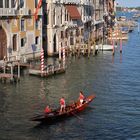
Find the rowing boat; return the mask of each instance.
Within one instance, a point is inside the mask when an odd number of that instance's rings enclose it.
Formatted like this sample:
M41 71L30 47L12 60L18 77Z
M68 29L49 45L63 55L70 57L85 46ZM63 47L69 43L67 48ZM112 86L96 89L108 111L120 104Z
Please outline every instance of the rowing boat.
M49 113L45 113L38 115L35 116L30 119L32 121L36 121L38 122L50 124L61 120L66 118L70 116L77 116L76 114L84 110L88 105L95 97L96 96L92 95L87 97L86 98L83 103L82 106L79 101L79 100L69 105L67 105L64 112L60 113L60 108L57 109Z

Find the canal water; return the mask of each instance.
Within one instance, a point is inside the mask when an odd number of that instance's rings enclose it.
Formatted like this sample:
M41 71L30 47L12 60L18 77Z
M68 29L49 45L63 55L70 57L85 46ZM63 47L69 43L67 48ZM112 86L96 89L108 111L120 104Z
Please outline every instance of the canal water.
M0 84L0 140L71 140L140 140L140 35L135 27L133 33L129 34L129 40L123 44L123 51L121 55L118 47L115 51L115 55L113 58L111 52L101 52L95 57L92 56L88 59L87 57L75 58L71 58L67 59L67 69L66 73L45 79L29 76L27 71L23 71L20 83L15 85L5 84ZM38 123L29 121L29 118L36 114L40 114L48 103L53 108L59 107L59 97L64 96L67 104L77 99L81 89L86 96L93 94L97 95L96 96L95 100L91 103L87 109L78 115L52 125L39 125Z

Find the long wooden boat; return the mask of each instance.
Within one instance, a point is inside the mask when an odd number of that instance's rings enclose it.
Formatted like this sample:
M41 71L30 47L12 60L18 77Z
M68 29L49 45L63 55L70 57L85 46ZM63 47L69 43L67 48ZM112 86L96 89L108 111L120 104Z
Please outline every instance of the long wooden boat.
M30 119L32 121L38 121L38 122L50 124L61 120L66 118L70 116L77 116L76 114L84 110L88 105L95 97L94 95L90 95L92 96L88 96L84 101L82 105L81 106L79 101L78 101L67 106L66 107L65 112L60 113L60 108L57 109L49 113L45 113L35 116Z

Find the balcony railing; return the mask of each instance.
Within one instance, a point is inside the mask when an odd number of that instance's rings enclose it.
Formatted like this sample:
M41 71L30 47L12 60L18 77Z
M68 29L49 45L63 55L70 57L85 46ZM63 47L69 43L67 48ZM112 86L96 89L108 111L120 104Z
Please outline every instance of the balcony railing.
M94 20L94 25L99 24L104 22L103 19L98 19L100 20Z
M18 10L17 10L13 8L0 8L0 16L15 16L20 15L24 16L25 15L26 16L35 14L29 9L27 8L22 8ZM38 12L38 15L42 15L42 10L41 8Z
M80 4L80 0L75 0L77 1L73 0L52 0L53 3L56 3L61 4L59 3L63 4L61 3L66 4L71 3L76 4Z
M0 16L16 16L16 10L12 8L0 8Z
M20 8L18 12L17 10L17 14L20 15L30 15L31 13L31 11L27 8L21 8L21 10Z

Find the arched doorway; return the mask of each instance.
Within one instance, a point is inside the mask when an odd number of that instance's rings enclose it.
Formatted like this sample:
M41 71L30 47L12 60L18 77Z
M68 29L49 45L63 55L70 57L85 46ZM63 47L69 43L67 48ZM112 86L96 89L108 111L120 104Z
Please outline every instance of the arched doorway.
M53 39L53 43L54 53L56 52L56 34L55 34Z
M0 60L3 60L4 56L7 56L7 39L6 34L3 28L2 27L1 25L0 27Z

